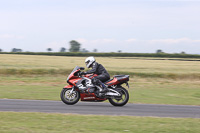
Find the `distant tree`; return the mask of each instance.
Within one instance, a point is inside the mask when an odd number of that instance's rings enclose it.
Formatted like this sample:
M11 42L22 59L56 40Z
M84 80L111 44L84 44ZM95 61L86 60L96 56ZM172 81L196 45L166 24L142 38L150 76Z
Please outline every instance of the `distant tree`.
M60 50L60 52L65 52L66 50L66 48L62 47Z
M22 52L22 49L18 49L18 52Z
M81 52L85 53L88 52L90 52L84 48L80 50L82 51Z
M79 52L80 50L80 45L82 45L78 42L74 40L73 40L68 43L70 43L70 47L69 51L72 52Z
M159 48L156 52L157 54L160 53L165 53L161 50Z
M4 50L0 49L0 53L1 52Z
M16 48L14 48L10 51L12 52L16 52Z
M186 54L183 50L181 53L182 54Z
M47 48L47 51L50 52L52 51L52 48Z
M96 52L99 50L95 49L92 51L96 53Z
M119 50L118 49L118 53L121 53L123 51Z
M22 49L13 48L11 51L12 52L22 52Z

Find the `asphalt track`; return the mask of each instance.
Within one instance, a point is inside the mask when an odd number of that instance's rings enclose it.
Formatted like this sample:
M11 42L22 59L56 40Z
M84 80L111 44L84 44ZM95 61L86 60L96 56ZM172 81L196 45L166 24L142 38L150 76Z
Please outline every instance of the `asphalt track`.
M78 114L83 114L104 115L114 115L118 116L122 115L129 116L143 116L164 117L185 118L200 118L200 106L176 105L169 105L147 104L128 104L122 107L117 107L113 106L109 103L101 102L78 102L77 104L73 105L65 105L63 102L59 101L36 100L27 100L5 99L0 99L0 111L5 111L26 112L36 112L57 113Z

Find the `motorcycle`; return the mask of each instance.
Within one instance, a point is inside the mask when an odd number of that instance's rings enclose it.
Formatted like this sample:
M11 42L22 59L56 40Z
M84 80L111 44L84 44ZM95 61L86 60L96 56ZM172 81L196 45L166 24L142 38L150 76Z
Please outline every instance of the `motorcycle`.
M66 104L71 105L76 104L81 98L81 101L86 101L101 102L107 100L109 100L110 103L115 106L123 106L128 102L129 98L129 94L127 90L123 87L121 85L125 83L128 87L129 88L128 82L129 80L129 75L116 75L111 79L107 81L104 83L108 90L106 93L100 93L102 89L101 87L92 83L92 78L93 78L98 75L94 74L89 74L82 76L81 74L81 70L84 70L84 67L82 67L76 66L70 74L67 79L67 83L70 85L65 86L62 90L60 94L61 100Z

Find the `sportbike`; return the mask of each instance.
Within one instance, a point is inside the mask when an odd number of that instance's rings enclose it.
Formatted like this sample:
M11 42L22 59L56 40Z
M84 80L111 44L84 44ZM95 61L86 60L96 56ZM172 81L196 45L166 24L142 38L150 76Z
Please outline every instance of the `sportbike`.
M99 102L107 100L109 100L110 103L115 106L122 106L126 104L128 102L129 98L129 94L127 90L123 87L122 88L122 84L126 84L129 87L128 83L129 79L129 75L116 75L111 79L107 81L104 83L108 89L109 90L105 93L99 93L103 90L102 89L100 86L92 84L92 78L93 78L98 75L94 74L89 74L82 76L81 74L81 70L84 70L84 67L80 67L76 66L70 74L67 79L67 83L70 85L65 86L62 90L60 94L61 100L66 104L71 105L76 104L81 98L81 101L90 101Z

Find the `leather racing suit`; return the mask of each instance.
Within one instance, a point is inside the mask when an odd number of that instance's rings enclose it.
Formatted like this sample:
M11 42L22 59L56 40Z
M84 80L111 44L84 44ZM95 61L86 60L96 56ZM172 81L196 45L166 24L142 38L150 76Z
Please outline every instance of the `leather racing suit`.
M92 65L92 69L87 71L87 72L84 73L87 74L93 74L91 73L99 75L95 77L92 79L92 81L93 83L97 85L102 85L104 89L105 87L105 85L101 82L105 82L110 79L110 75L109 74L103 66L103 65L100 64L96 62L95 61Z

